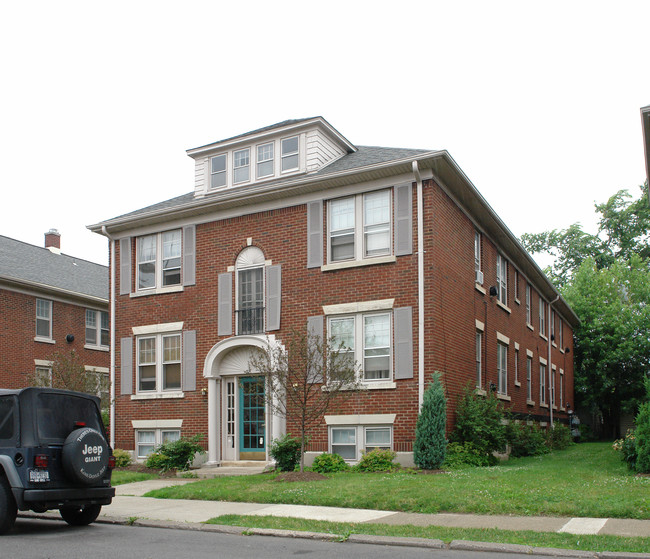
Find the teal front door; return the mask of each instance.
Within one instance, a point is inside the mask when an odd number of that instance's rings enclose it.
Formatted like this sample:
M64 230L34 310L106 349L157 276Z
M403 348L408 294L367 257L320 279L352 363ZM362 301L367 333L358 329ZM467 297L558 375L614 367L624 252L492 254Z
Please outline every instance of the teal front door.
M265 409L265 394L264 379L260 377L246 377L241 379L239 384L240 404L240 450L239 454L240 460L266 460Z

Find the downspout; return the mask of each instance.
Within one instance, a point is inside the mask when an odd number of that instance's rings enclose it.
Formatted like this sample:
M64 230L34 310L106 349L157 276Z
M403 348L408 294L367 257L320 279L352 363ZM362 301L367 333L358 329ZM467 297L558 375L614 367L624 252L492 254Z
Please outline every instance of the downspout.
M416 180L417 196L417 220L418 274L418 396L419 410L423 404L424 387L424 342L425 338L424 331L424 252L423 229L423 189L422 180L417 161L412 161L412 168Z
M115 295L115 240L108 234L105 224L102 227L102 234L107 237L111 244L110 251L110 287L109 291L110 303L110 402L109 425L110 435L110 446L115 449Z
M548 309L548 339L547 343L548 347L548 376L549 382L548 386L549 394L549 399L550 421L551 429L554 429L553 414L553 397L554 393L552 365L551 358L552 343L551 334L552 305L556 303L560 297L558 294L553 301L549 302Z

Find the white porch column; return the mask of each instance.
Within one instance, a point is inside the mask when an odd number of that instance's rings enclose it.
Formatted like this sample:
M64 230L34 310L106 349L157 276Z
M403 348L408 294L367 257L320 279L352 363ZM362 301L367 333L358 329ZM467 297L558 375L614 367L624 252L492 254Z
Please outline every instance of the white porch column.
M218 383L216 378L208 378L208 464L214 465L219 463L220 459L219 446L219 395L220 383Z

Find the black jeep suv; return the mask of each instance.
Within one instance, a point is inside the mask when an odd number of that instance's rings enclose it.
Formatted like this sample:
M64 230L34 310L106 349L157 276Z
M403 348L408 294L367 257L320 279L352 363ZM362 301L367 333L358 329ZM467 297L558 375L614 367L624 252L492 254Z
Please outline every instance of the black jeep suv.
M0 389L0 535L13 527L18 510L45 511L58 508L62 517L68 524L78 526L90 524L98 517L102 505L110 504L116 490L109 485L114 461L111 449L107 442L100 412L99 399L95 396L64 390L45 388L27 388L19 390Z

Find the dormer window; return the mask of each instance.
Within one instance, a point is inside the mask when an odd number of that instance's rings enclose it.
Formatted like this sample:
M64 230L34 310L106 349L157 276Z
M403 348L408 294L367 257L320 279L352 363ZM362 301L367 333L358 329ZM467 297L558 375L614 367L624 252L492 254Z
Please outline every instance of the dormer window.
M271 141L271 143L264 144L257 147L257 178L262 178L274 175L274 145Z
M236 151L234 153L233 178L233 184L234 184L250 181L250 149L247 148L242 150Z
M299 168L299 140L298 135L294 137L286 138L281 140L282 152L282 161L281 168L282 172L293 170Z
M227 177L226 172L226 161L227 157L225 153L211 158L211 180L210 184L211 188L215 188L225 186Z

